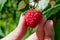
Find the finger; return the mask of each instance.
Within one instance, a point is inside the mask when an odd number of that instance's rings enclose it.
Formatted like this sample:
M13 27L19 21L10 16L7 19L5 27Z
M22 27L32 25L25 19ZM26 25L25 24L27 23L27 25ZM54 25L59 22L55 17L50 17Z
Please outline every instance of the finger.
M45 16L44 15L42 21L39 25L38 23L38 28L36 32L36 34L39 40L43 40L44 38L44 25L46 21L47 20Z
M45 25L44 32L45 30L45 35L44 40L54 40L54 33L53 22L52 20L48 20Z
M25 19L25 14L22 14L20 18L19 25L18 23L17 32L19 30L18 40L19 38L23 38L23 37L27 32L27 25Z
M18 27L14 30L8 35L4 38L1 40L21 40L26 33L27 31L27 26L25 20L25 16L26 15L22 14L19 21Z
M26 23L25 18L25 14L22 13L19 20L18 26L20 26L20 24L24 25Z

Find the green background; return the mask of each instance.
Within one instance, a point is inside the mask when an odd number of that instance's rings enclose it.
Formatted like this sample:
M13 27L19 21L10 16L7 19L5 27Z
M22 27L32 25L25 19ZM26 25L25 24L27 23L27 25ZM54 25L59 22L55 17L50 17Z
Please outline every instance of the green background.
M29 5L30 4L26 3L26 7L20 10L17 10L18 4L22 1L20 0L0 0L0 38L3 38L4 37L17 27L17 26L19 19L20 15L24 12L29 9ZM46 5L48 6L43 10L42 11L43 13L41 14L46 15L47 19L52 20L57 20L57 24L54 29L55 31L55 40L60 40L60 0L55 0L56 3L54 7L52 9L50 4ZM23 39L24 40L30 35L34 32L35 32L37 28L31 29L32 28L28 28L28 32L27 33ZM25 1L28 2L27 0ZM20 6L21 6L21 5L20 4Z

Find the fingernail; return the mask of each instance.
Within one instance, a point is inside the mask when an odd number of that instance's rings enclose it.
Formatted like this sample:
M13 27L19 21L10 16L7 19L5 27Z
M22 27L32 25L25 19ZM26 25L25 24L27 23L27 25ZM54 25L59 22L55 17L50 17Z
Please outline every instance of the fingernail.
M51 20L50 19L50 24L53 25L53 21Z
M46 40L51 40L51 38L47 39L43 39Z
M25 15L25 13L22 13L22 15Z
M51 38L48 39L51 40Z

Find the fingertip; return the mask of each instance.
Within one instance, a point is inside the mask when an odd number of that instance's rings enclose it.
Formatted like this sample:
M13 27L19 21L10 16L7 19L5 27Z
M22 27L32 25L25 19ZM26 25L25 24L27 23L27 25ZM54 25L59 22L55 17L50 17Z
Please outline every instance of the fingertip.
M22 13L22 16L25 16L25 13Z
M22 12L21 17L25 17L25 14L23 13Z
M23 24L21 25L26 24L25 15L26 14L22 13L19 20L19 24L17 25Z
M41 21L38 25L41 25L39 26L44 25L44 23L45 23L47 19L46 16L42 16L42 20Z
M48 38L52 38L49 40L54 39L54 33L53 22L52 20L48 20L45 25L44 29L45 33L45 38L50 37Z
M43 16L41 23L45 23L47 19L46 16Z
M49 26L47 27L52 27L53 25L53 21L52 20L48 20L45 25L46 27Z
M54 21L50 20L50 25L54 26L53 25L53 22Z
M46 40L51 40L51 38L45 38L47 39L43 39Z
M21 20L25 19L25 14L23 12L20 17L20 21Z

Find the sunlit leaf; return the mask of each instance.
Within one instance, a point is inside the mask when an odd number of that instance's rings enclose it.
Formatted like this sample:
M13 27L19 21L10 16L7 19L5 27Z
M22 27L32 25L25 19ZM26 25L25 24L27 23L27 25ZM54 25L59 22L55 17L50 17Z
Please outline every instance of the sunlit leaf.
M26 3L23 1L21 1L18 6L17 10L20 10L26 7Z
M4 34L2 30L1 29L0 27L0 38L4 37Z
M2 9L4 5L7 0L0 0L0 11Z

